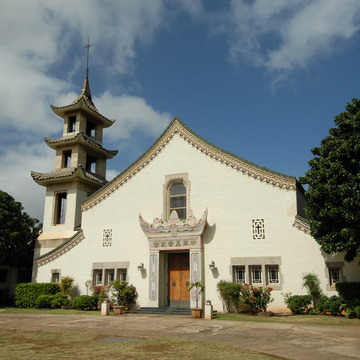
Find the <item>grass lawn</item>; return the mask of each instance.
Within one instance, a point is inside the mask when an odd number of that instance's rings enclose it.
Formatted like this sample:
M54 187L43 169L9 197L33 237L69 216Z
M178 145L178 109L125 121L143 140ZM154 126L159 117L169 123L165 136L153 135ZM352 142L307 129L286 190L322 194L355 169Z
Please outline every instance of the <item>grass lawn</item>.
M30 359L115 359L175 359L197 359L202 360L223 359L264 360L275 359L273 357L235 346L223 345L211 343L179 340L174 339L110 337L92 333L83 333L64 331L55 331L51 332L39 331L0 330L0 357L7 360Z
M285 323L304 324L324 325L343 326L351 326L360 327L360 319L355 318L351 319L345 318L344 316L322 315L301 315L279 316L270 316L272 317L259 316L251 314L242 314L226 313L224 314L219 314L214 317L216 320L239 321L269 322Z
M0 308L0 313L25 314L40 314L61 315L91 315L100 316L101 313L100 310L96 311L91 311L77 310L71 309L67 310L63 309L43 309L23 308L8 307L4 308Z

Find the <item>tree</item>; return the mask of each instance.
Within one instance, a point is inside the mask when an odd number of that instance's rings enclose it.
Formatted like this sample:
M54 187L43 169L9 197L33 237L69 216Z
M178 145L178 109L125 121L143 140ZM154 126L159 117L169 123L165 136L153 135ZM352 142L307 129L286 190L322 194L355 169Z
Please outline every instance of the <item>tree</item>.
M40 229L39 220L31 218L27 213L23 212L23 208L20 202L16 202L12 196L0 190L0 263L12 266L31 266L33 258L33 252L35 241L39 234Z
M353 99L352 103L347 104L346 111L335 117L336 128L330 128L329 133L321 142L321 147L316 147L311 150L315 157L309 161L310 169L300 181L303 184L310 185L305 193L308 203L305 208L312 235L326 253L345 252L345 261L353 261L356 256L360 255L360 99Z

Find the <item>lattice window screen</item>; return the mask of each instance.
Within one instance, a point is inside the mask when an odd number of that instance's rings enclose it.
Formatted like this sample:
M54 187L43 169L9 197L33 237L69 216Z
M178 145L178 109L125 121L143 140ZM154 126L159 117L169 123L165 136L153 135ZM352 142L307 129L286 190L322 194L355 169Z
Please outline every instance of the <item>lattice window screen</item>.
M253 219L252 222L253 238L254 240L261 239L265 239L265 232L264 223L264 219Z
M104 229L103 232L103 247L110 247L112 244L112 229Z

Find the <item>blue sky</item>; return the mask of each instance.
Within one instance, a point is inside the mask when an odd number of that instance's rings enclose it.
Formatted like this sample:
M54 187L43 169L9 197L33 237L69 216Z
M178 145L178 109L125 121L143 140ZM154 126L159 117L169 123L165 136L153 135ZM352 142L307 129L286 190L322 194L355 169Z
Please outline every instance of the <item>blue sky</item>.
M298 177L302 176L308 168L312 147L318 146L333 125L334 116L345 110L346 103L360 96L359 56L360 52L360 2L356 0L241 0L235 1L168 0L120 1L70 0L55 1L35 0L0 0L0 129L0 189L9 193L23 204L26 212L42 221L45 190L32 181L30 171L49 172L54 169L55 154L43 141L43 137L61 137L63 122L51 112L50 104L61 106L72 102L80 93L85 76L87 40L90 36L90 84L94 102L103 115L118 121L104 133L104 145L110 149L119 149L119 154L108 163L108 179L112 178L130 164L154 142L175 115L198 134L216 145L269 169Z

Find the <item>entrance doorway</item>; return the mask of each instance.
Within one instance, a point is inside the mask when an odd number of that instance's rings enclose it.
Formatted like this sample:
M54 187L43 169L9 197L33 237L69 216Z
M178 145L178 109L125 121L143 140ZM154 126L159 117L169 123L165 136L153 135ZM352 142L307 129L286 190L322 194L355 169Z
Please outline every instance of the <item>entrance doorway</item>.
M187 289L188 285L189 287L190 279L189 253L168 253L168 306L186 307L190 307L190 293Z

